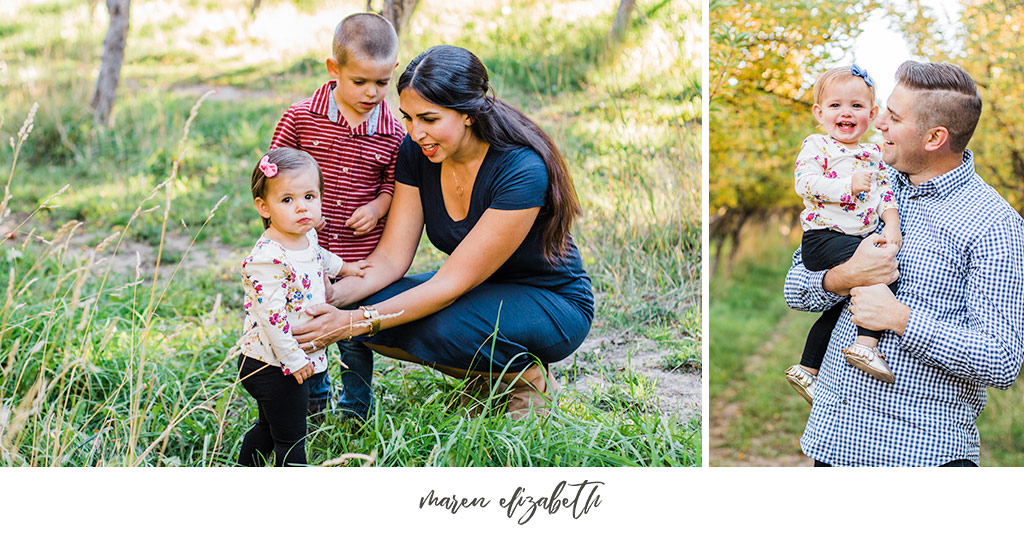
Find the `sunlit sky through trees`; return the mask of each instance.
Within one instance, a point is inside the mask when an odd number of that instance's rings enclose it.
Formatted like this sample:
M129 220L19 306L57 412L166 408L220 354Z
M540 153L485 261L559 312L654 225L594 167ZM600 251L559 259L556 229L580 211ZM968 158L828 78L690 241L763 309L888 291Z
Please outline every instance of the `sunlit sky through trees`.
M883 110L887 98L894 86L894 75L897 68L901 63L909 59L926 60L913 54L903 36L896 30L892 28L892 22L886 19L882 10L876 10L861 26L863 31L854 41L853 48L838 58L837 64L856 63L866 69L876 84L876 100L879 107ZM958 24L962 8L961 3L953 0L925 0L925 4L936 10L938 20L943 21L950 30L950 36Z

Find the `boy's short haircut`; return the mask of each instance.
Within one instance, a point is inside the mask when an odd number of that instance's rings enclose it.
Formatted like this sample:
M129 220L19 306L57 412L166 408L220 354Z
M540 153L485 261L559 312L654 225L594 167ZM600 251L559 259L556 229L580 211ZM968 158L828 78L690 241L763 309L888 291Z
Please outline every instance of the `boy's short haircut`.
M340 67L345 65L353 57L383 62L396 62L398 51L398 38L393 26L386 18L374 13L357 13L346 17L338 24L335 30L333 42L333 57Z
M964 151L974 132L982 112L982 101L976 85L968 73L958 66L946 63L923 63L910 60L903 63L898 68L895 75L897 84L914 91L916 95L912 105L913 114L920 132L939 126L945 127L950 135L950 149L957 154Z
M852 78L865 79L852 74L851 66L844 66L830 69L820 74L816 79L813 85L812 91L813 103L821 105L822 96L827 88L837 81ZM871 103L873 107L875 103L875 89L873 85L868 85L865 83L871 94Z

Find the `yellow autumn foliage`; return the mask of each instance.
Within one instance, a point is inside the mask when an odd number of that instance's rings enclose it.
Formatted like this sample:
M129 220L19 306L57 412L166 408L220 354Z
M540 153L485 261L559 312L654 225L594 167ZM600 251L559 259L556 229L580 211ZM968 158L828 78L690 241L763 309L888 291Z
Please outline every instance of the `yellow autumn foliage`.
M954 63L964 68L977 82L985 105L980 123L969 147L975 152L977 172L1019 210L1024 206L1024 56L1024 41L1019 37L1024 26L1024 3L1010 0L967 0L958 25L947 25L920 0L869 0L850 2L822 2L779 0L743 2L711 1L709 57L709 228L713 244L729 238L736 239L743 223L782 211L796 211L800 201L792 190L792 167L802 139L817 129L810 111L810 87L817 72L835 65L834 59L851 47L862 23L874 9L884 9L892 25L904 35L915 54L932 61Z

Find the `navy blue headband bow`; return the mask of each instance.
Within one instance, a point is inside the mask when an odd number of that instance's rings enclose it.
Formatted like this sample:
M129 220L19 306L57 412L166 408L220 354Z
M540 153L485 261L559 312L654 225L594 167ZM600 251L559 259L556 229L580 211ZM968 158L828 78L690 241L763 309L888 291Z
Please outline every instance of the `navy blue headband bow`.
M850 69L852 75L862 77L868 87L873 87L873 81L865 69L862 68L855 64L853 64Z

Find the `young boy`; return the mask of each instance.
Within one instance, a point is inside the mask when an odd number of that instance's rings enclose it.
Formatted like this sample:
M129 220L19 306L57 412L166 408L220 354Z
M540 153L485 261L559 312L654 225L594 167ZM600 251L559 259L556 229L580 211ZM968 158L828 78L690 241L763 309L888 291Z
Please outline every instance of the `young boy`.
M309 97L293 104L279 120L269 148L290 147L307 151L317 161L324 174L323 219L317 227L320 245L346 261L361 260L373 251L380 239L394 190L395 158L406 132L400 121L392 115L384 99L394 70L397 66L398 37L390 22L375 13L361 13L345 17L336 28L333 41L333 56L326 60L327 71L331 78ZM342 362L349 368L342 376L342 393L338 403L339 410L364 420L372 409L370 385L372 370L372 351L358 342L341 340L338 344ZM310 378L309 410L312 415L326 409L330 396L330 378L326 370Z

